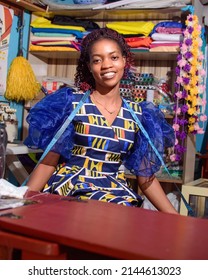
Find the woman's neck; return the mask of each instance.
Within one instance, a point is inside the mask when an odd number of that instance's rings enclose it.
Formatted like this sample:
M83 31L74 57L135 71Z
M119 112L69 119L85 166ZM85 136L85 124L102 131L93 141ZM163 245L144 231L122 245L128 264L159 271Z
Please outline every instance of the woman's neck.
M102 92L102 94L96 90L92 92L91 96L92 100L104 115L105 115L105 112L103 112L103 110L112 116L117 114L120 109L122 102L120 95L120 93L114 93L110 92L103 94Z
M94 90L92 93L93 96L98 100L100 101L98 102L103 102L104 104L104 101L106 105L109 104L113 105L114 104L118 104L118 101L119 103L121 99L120 94L120 92L118 91L108 91L104 92L104 91L101 92L97 90Z

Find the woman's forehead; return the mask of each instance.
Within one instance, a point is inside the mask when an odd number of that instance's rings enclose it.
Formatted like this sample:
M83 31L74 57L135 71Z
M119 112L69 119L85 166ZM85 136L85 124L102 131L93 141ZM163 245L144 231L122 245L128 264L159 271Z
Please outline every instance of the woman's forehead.
M91 53L98 52L103 52L107 50L116 51L120 51L121 49L119 45L116 41L109 38L104 38L100 39L94 42L91 47Z

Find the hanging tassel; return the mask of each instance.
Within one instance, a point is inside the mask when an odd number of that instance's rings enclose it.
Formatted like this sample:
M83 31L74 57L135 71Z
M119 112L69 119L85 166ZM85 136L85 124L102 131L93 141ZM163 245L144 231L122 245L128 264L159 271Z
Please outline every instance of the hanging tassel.
M33 99L37 96L40 91L41 87L40 83L37 80L35 76L32 68L30 64L27 59L23 57L23 48L22 44L23 36L23 26L22 22L23 16L23 11L19 16L19 23L18 27L19 35L19 45L18 56L15 58L13 60L8 71L6 85L6 91L4 95L6 99L19 102L20 101L28 101Z
M37 80L32 69L32 68L27 59L22 56L17 56L19 57L14 58L10 66L7 77L6 86L5 98L9 100L18 101L16 102L23 101L28 101L33 99L37 96L40 91L41 87L40 83Z

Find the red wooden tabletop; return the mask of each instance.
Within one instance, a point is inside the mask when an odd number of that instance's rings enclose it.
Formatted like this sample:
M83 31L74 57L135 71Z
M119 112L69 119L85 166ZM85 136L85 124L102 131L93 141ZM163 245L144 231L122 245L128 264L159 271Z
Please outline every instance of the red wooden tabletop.
M107 257L121 259L172 259L179 260L208 259L208 221L204 219L188 217L170 214L166 214L150 210L129 207L96 201L91 200L86 202L71 201L69 197L63 197L56 195L30 193L32 199L38 203L17 208L0 211L0 229L29 237L55 242L65 246L103 255ZM20 219L6 217L1 215L6 213L12 213L20 216Z

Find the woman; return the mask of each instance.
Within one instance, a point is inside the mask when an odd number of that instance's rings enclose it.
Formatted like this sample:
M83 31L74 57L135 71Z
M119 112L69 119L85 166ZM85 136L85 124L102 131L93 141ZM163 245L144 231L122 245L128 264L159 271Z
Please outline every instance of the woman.
M154 174L160 167L159 160L130 113L129 109L120 95L119 88L120 82L130 67L132 60L130 50L123 37L115 31L107 28L101 28L90 33L82 40L82 48L75 78L75 84L78 89L75 93L71 88L63 88L57 92L46 97L32 108L27 119L29 126L29 134L25 142L26 146L40 148L45 150L51 139L67 117L79 103L85 91L90 90L88 96L68 127L47 155L32 173L27 184L31 190L74 196L80 199L93 199L130 206L141 206L142 202L141 197L130 189L127 182L123 171L119 169L122 163L137 176L138 184L142 191L158 210L169 213L177 213L167 198ZM161 154L162 154L165 146L174 146L174 134L172 129L165 120L161 112L150 103L144 102L140 104L128 101L128 103L143 124ZM61 158L64 163L60 163Z

